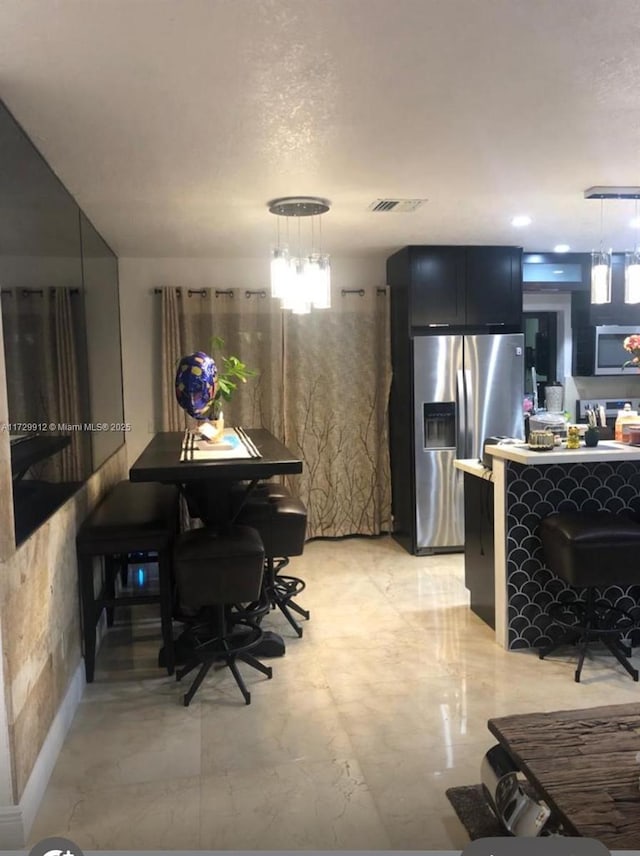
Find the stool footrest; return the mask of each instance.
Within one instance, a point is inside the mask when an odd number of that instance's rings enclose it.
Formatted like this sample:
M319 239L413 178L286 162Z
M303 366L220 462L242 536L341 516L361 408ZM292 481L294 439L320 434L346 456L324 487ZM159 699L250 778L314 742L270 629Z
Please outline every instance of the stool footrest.
M590 605L587 601L560 602L552 605L549 609L549 615L559 624L569 630L588 634L594 638L609 635L619 636L634 627L636 623L632 615L605 600L599 600ZM575 620L571 621L564 619L572 615Z
M242 661L271 679L272 675L272 668L263 664L250 653L256 649L263 636L263 632L259 626L249 621L236 622L248 628L248 633L227 633L224 628L220 632L210 624L193 625L184 634L191 639L193 647L184 666L176 672L176 680L179 681L200 665L199 672L183 698L184 706L188 706L209 671L216 663L223 662L230 670L242 694L246 704L250 704L251 696L237 667L236 660Z
M300 578L291 576L284 576L276 574L273 587L281 597L290 599L300 594L306 587L305 581Z

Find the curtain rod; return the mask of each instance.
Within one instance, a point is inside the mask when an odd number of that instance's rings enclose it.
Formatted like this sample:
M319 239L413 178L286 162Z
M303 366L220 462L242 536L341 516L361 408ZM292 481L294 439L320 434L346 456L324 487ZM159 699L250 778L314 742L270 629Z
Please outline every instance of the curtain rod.
M267 294L265 289L246 289L244 293L247 299L255 295L261 298L265 298ZM365 289L361 288L359 289L342 289L341 293L343 297L348 295L355 294L362 297L365 297ZM188 289L187 293L189 297L196 295L205 297L211 289L206 288L200 289ZM233 298L235 290L231 288L229 289L216 289L215 292L216 297L224 295ZM384 287L377 287L376 292L379 295L386 294L388 290ZM157 295L162 294L164 289L160 288L154 288L153 293ZM176 291L178 296L182 296L182 290L177 286Z
M207 296L211 288L203 288L201 289L188 289L187 293L189 297L196 295L203 297ZM234 289L215 289L215 295L216 297L224 295L233 298L234 296ZM164 289L160 288L154 288L152 293L159 295L163 293ZM178 297L182 296L182 292L181 288L177 287L176 290ZM260 292L245 292L246 295Z
M358 289L342 289L341 292L342 296L344 297L348 295L355 294L361 297L365 297L365 289L362 288ZM387 290L385 287L377 287L376 292L379 295L386 294Z
M45 290L43 289L20 288L16 287L15 291L19 291L23 296L32 295L44 296ZM14 289L10 288L1 288L1 294L4 295L13 296L14 292ZM76 295L80 293L80 289L76 288L69 289L69 295ZM48 289L50 293L54 293L57 287L52 287Z

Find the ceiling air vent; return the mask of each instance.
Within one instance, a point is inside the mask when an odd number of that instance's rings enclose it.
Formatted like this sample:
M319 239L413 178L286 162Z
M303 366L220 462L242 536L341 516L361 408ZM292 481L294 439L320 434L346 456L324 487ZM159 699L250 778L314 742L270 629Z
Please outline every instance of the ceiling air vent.
M369 206L368 210L375 212L380 212L409 213L415 211L425 203L428 199L377 199Z

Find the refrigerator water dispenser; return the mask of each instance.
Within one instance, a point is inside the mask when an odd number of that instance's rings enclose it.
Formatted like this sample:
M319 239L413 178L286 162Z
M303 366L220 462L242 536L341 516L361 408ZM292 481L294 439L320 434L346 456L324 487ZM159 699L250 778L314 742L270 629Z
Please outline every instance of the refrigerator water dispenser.
M455 402L424 402L423 407L423 416L424 432L423 437L425 450L432 449L456 448L456 420L455 413L456 409Z

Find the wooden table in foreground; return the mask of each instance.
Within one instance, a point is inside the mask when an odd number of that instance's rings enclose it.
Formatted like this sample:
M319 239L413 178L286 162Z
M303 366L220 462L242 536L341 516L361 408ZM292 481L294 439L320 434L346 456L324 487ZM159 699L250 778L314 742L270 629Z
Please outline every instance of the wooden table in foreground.
M635 758L640 749L640 704L624 704L586 709L509 716L489 720L488 727L530 782L561 820L568 834L597 839L611 850L640 849L640 762Z

